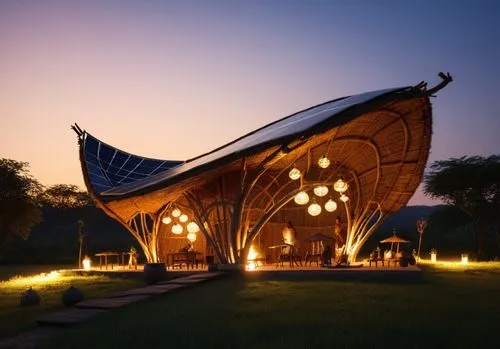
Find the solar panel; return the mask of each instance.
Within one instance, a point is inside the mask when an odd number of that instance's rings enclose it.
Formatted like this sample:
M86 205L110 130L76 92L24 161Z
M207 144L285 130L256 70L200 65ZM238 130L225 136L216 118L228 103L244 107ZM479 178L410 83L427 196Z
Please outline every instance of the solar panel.
M202 166L232 154L236 153L289 136L298 135L354 106L372 101L378 97L408 89L408 87L375 91L334 100L299 112L263 127L224 146L216 150L201 156L184 162L176 161L164 161L144 158L131 155L101 143L102 156L95 155L97 146L98 140L87 134L89 141L85 143L85 151L87 161L99 162L95 165L100 168L103 173L96 181L100 188L104 188L101 177L108 178L108 189L101 189L100 193L110 197L124 195L155 185L198 167ZM123 159L125 155L129 156L123 163ZM114 152L110 159L110 152Z

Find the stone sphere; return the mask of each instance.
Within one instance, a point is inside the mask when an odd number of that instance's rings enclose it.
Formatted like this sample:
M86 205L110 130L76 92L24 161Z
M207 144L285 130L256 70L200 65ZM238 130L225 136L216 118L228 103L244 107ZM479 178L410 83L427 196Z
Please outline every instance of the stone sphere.
M66 306L72 306L84 300L84 295L82 291L72 286L63 292L62 297L62 303Z
M20 301L21 306L28 306L39 305L41 300L41 297L38 292L34 290L30 287L27 291L23 292L21 296Z

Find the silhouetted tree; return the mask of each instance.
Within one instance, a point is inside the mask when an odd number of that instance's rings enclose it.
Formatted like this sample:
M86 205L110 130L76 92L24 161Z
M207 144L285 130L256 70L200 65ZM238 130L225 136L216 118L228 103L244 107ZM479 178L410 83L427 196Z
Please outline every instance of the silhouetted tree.
M500 225L500 154L487 157L477 156L455 158L434 162L424 179L424 192L431 197L440 199L467 214L473 222L476 236L478 259L486 259L486 241L485 226L490 225Z
M9 159L0 159L0 247L2 247L16 235L26 239L29 235L31 228L42 220L42 213L36 199L42 189L40 183L30 175L28 169L29 165L25 162L21 162Z
M73 208L84 207L92 204L92 200L86 191L81 191L76 185L59 184L53 185L44 190L39 197L40 202L43 206L57 208Z

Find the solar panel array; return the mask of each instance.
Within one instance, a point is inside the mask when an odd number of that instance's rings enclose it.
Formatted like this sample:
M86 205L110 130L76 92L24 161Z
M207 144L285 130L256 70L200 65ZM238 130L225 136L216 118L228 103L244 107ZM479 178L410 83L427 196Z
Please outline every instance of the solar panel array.
M170 161L146 158L134 155L124 152L104 143L87 133L85 133L83 149L87 169L88 177L93 187L94 191L98 194L121 185L134 182L154 175L170 169L183 163L182 161Z

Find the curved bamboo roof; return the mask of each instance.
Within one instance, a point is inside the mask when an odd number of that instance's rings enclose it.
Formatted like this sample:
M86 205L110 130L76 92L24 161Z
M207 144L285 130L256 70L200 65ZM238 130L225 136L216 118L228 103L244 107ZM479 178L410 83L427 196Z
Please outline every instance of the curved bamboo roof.
M133 155L119 150L100 141L75 125L73 129L78 133L80 141L80 155L85 181L89 191L106 210L111 210L114 216L126 222L139 211L156 213L168 202L180 201L184 192L197 188L204 188L209 193L211 183L223 176L227 179L232 176L239 177L243 165L247 172L262 165L272 154L277 154L272 161L265 162L269 169L261 179L267 183L262 190L271 192L268 197L256 194L252 207L264 209L272 194L272 186L277 191L285 190L289 186L288 169L294 166L304 169L304 180L313 183L331 184L340 176L347 178L352 189L350 196L355 207L360 210L370 201L376 201L384 212L394 212L407 203L421 182L430 149L432 130L432 111L429 96L450 82L452 77L441 75L443 82L432 90L426 90L426 84L377 91L336 99L293 114L256 130L206 154L184 161L156 160ZM329 170L319 170L313 163L326 153L333 163ZM293 210L293 205L289 204L283 208Z

